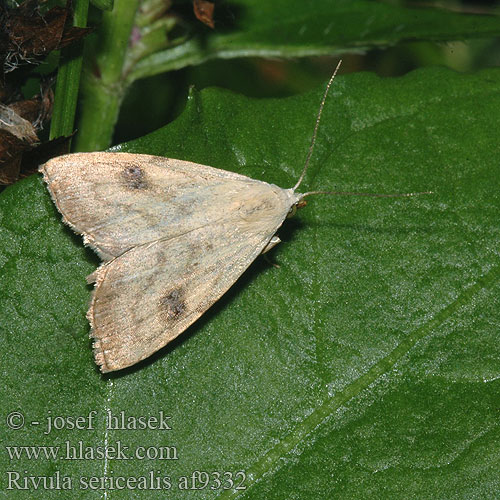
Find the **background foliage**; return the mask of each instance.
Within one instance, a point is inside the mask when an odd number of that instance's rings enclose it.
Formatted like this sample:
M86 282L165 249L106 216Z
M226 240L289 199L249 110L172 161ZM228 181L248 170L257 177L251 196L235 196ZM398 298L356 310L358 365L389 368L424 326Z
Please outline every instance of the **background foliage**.
M39 176L30 176L0 194L0 291L3 410L1 472L2 496L31 499L37 489L46 499L62 495L49 486L65 476L73 481L64 498L154 498L161 494L178 498L324 499L337 498L494 498L499 488L499 254L498 130L500 123L500 71L497 66L499 24L493 9L479 13L375 1L262 2L239 0L217 4L213 31L196 20L187 1L151 20L144 12L157 4L145 1L138 15L135 2L115 2L114 11L89 10L89 21L97 29L86 39L82 84L71 67L83 51L61 56L60 67L65 83L58 83L51 136L73 132L72 106L78 104L74 150L108 148L180 158L235 171L285 187L293 186L303 166L326 78L340 55L345 61L326 104L313 159L303 189L336 189L375 192L434 191L434 195L409 199L315 198L280 230L282 242L271 254L279 269L259 258L223 298L183 335L152 358L127 371L101 377L93 363L85 315L91 290L84 282L99 260L61 221ZM120 442L131 453L138 448L176 447L177 460L98 458L64 460L66 446L83 446L89 453ZM148 416L169 415L171 430L106 430L105 417L109 411L116 415ZM46 417L86 416L93 410L97 415L93 428L46 430ZM57 457L12 457L13 446L61 446ZM214 472L245 472L244 490L216 488ZM178 485L195 471L208 471L212 480L206 488L181 490ZM25 425L18 429L8 428L11 412L24 414ZM152 478L169 478L171 489L164 492ZM131 478L126 488L116 486L120 477ZM50 478L37 486L30 476Z

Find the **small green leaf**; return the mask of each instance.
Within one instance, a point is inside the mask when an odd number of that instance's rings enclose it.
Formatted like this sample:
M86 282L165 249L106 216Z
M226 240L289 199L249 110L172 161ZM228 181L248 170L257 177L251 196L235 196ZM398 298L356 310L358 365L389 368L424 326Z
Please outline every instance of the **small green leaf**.
M0 197L0 285L3 424L0 437L9 449L1 455L2 492L10 486L18 498L33 498L33 482L25 493L17 488L25 476L68 476L73 481L64 498L103 498L105 487L107 498L157 498L159 491L173 498L323 499L338 498L493 498L498 490L499 326L500 249L498 172L500 112L500 72L497 68L466 76L442 69L418 70L401 78L383 79L364 73L337 77L326 104L311 165L301 190L335 189L377 192L434 191L433 195L404 199L317 196L278 232L283 241L270 255L278 270L259 258L227 294L177 341L134 369L102 378L93 364L85 315L91 291L84 281L99 261L61 221L40 178L35 176L6 189ZM172 125L115 149L176 157L232 170L285 187L292 186L302 170L323 89L287 99L251 99L216 89L192 93L184 113ZM111 452L107 459L11 458L14 446L48 445L78 453L79 441L85 447L126 446L129 456L149 450L150 458L119 459ZM105 430L104 417L109 410L116 416L169 416L170 430ZM47 417L87 416L97 411L92 428L70 429L68 419L57 420L59 428L45 434ZM213 472L231 472L235 483L244 470L246 490L219 490ZM182 476L192 477L195 471L207 471L211 482L203 489L178 490ZM22 412L26 422L21 430L7 427L20 422L19 416L6 420L10 412ZM132 478L125 489L115 486L117 477ZM20 474L16 484L7 471ZM221 475L222 485L229 486L228 477Z

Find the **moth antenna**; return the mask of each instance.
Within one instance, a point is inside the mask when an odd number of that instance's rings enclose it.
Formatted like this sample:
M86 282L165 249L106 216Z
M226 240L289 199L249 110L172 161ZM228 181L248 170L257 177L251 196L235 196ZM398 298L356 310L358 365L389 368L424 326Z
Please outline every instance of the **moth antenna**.
M321 116L326 99L331 85L341 65L342 61L341 59L337 65L326 87L319 109L314 129L311 143L305 163L304 167L300 176L296 184L293 188L293 192L298 188L302 181L306 173L314 147Z
M422 195L433 194L432 191L421 192L405 193L381 194L375 193L351 192L335 191L312 191L300 195L301 199L307 196L319 194L333 195L352 196L358 196L381 197L407 197L418 196Z

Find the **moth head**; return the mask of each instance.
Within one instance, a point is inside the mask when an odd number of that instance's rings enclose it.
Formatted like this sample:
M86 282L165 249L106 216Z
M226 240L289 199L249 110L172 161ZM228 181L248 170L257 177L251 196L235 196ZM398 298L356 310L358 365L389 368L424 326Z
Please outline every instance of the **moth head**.
M287 218L291 218L292 217L296 214L297 210L297 209L305 207L307 204L306 200L300 199L297 203L293 204L289 211L287 215Z

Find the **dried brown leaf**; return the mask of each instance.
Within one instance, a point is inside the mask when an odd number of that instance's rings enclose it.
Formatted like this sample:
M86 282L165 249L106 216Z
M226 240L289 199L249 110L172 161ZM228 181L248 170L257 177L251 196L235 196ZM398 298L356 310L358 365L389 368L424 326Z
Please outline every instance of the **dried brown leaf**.
M193 7L194 13L198 20L199 20L209 27L214 28L214 23L213 16L215 4L211 2L204 0L193 0Z
M52 51L63 47L81 38L91 30L87 28L76 28L71 25L71 12L68 6L64 7L58 6L51 9L42 16L36 2L28 1L13 9L3 9L1 17L2 21L0 40L0 53L4 61L4 71L8 72L16 68L22 62L35 62Z
M46 121L51 118L54 97L52 89L47 85L42 91L42 95L37 95L30 99L15 102L9 105L9 108L15 111L20 116L31 122L35 129L39 129L43 124Z

